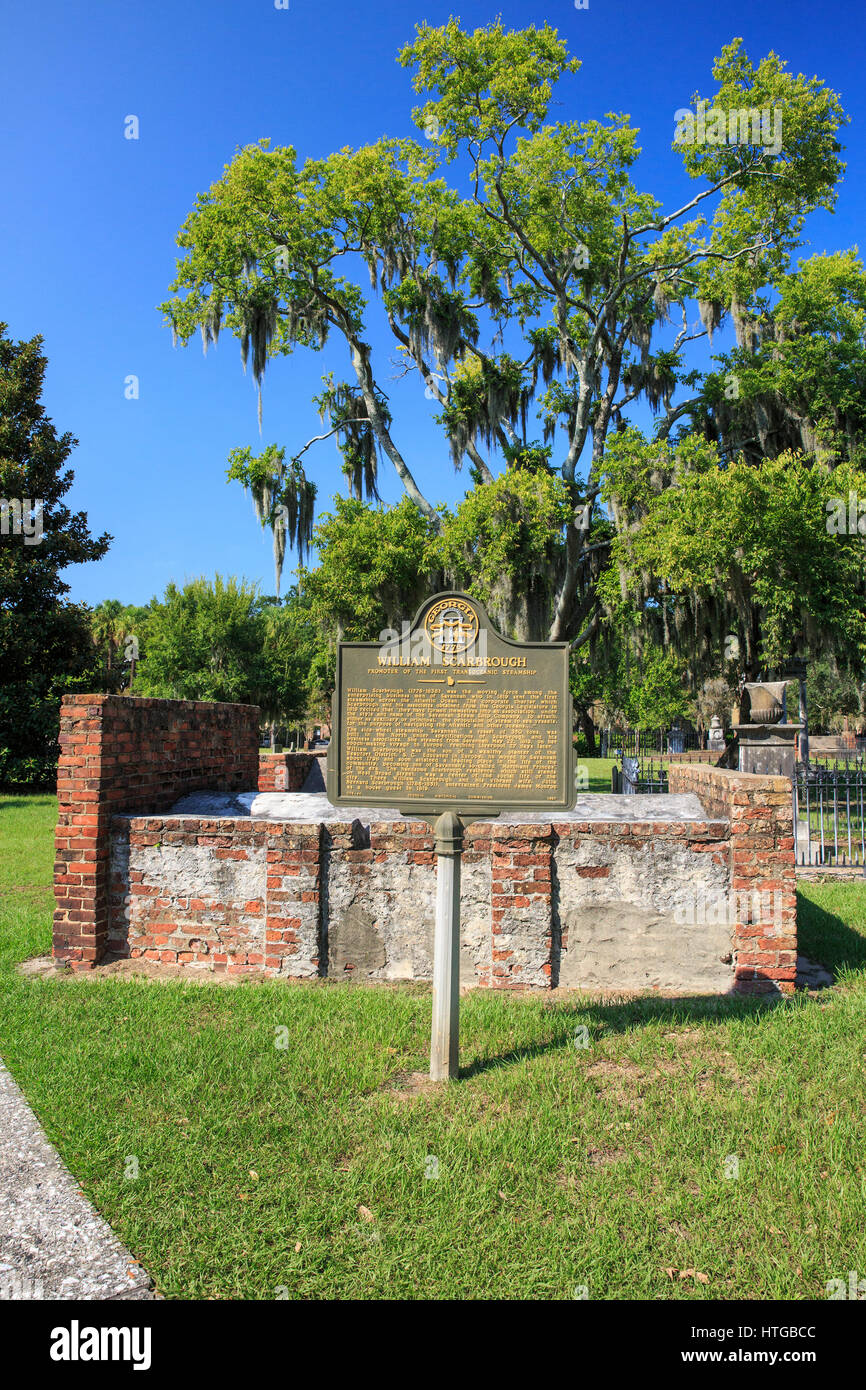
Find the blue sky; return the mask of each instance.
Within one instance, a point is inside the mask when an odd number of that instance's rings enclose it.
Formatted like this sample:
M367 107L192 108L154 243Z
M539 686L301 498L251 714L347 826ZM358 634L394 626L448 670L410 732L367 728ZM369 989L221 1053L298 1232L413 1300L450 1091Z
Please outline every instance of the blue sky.
M638 185L677 207L691 187L671 146L674 111L711 86L711 59L736 35L755 62L774 49L795 73L817 74L839 93L852 121L845 134L847 169L835 215L819 213L809 222L807 254L859 244L866 179L864 129L864 12L848 0L710 4L593 0L581 11L569 0L448 4L290 0L286 10L267 0L153 0L141 5L47 1L37 5L3 2L0 57L3 208L0 220L0 316L16 339L42 333L49 362L44 402L58 429L77 436L71 505L88 512L93 533L110 532L116 539L103 561L68 571L73 598L95 604L107 596L139 604L193 574L240 573L273 591L270 537L262 533L239 486L225 482L226 456L236 446L278 442L292 452L321 428L310 400L324 371L348 374L340 344L272 363L265 385L263 435L258 434L255 393L230 336L204 358L198 341L175 350L157 308L174 273L176 233L198 194L217 179L236 147L266 136L311 157L392 135L413 134L411 74L394 60L419 21L441 24L454 12L471 29L500 16L508 27L551 22L584 66L562 89L561 119L585 119L625 110L640 129L643 154L633 174ZM420 386L406 381L393 386L397 439L430 500L454 503L467 485L454 471ZM330 440L305 457L324 509L342 482L335 446ZM382 465L381 493L388 502L402 493L390 465ZM124 139L124 119L132 113L141 121L138 141ZM139 400L125 400L124 382L131 373L140 378Z

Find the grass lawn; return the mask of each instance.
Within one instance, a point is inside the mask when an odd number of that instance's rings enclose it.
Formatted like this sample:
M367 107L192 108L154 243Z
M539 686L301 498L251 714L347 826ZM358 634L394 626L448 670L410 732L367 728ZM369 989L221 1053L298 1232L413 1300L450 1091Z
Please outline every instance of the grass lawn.
M586 768L586 775L588 779L588 791L611 793L611 768L621 766L621 760L614 758L589 758L575 755L576 768ZM657 778L661 768L667 770L671 763L669 756L650 753L639 760L648 774L652 767L652 775Z
M516 996L477 991L462 1001L461 1082L433 1090L406 1081L427 1066L431 995L425 987L162 983L114 977L49 980L20 977L13 963L50 949L51 798L0 798L0 1051L75 1176L167 1298L572 1298L581 1285L596 1299L821 1299L828 1280L866 1269L866 1154L863 1098L866 1060L866 886L807 885L802 895L805 950L841 972L833 989L772 1007L748 1000Z
M611 758L591 758L575 755L575 765L581 780L579 784L579 791L581 795L587 790L594 793L611 793L611 768L618 765L618 760ZM582 785L584 774L588 780L588 785ZM580 771L586 768L586 774Z

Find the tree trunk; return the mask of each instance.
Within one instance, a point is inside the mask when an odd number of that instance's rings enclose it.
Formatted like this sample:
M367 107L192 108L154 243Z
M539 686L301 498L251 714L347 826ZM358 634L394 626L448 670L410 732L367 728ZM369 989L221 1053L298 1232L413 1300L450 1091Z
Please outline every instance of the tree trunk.
M597 757L596 732L594 722L588 710L584 709L579 709L579 721L581 729L587 741L587 756L592 757Z

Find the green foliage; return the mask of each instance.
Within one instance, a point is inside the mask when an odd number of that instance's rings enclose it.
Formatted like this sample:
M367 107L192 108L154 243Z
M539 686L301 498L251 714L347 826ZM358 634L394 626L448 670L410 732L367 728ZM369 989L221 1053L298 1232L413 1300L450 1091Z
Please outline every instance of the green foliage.
M791 449L803 449L829 461L838 458L862 461L866 410L866 279L859 256L850 251L801 260L796 271L779 278L777 300L772 309L763 298L737 308L737 349L719 358L721 370L706 377L704 401L725 452L740 453L752 461Z
M0 784L18 787L50 784L56 770L60 702L63 693L100 687L87 610L65 599L70 587L61 577L66 566L97 560L107 551L111 536L91 537L85 513L73 513L63 502L75 475L63 467L77 441L69 433L59 436L40 403L46 364L39 337L15 343L6 334L6 326L0 323L0 499L41 500L42 539L12 532L0 540Z
M374 640L383 628L396 625L414 613L427 591L429 572L426 555L432 529L405 497L396 507L372 506L357 499L336 498L333 512L322 515L314 535L320 554L320 565L304 576L304 587L320 620L345 640Z
M378 499L377 480L378 465L377 442L362 391L345 382L335 383L331 373L324 378L324 389L314 400L322 420L330 425L330 432L336 434L339 450L343 457L342 470L350 485L351 495L357 498ZM391 415L385 396L377 390L375 396L379 416L386 424L390 424Z
M811 732L828 734L841 732L845 726L846 717L860 729L864 728L866 693L863 683L850 673L839 669L830 658L824 657L810 664L806 680L809 727Z
M533 473L542 472L551 473L550 459L551 455L551 447L533 442L526 444L516 443L505 447L504 454L510 468L523 469Z
M109 599L101 602L93 610L91 616L91 629L94 643L104 662L106 676L110 681L112 671L116 669L118 650L122 648L125 631L125 624L123 614L123 605L117 600Z
M149 626L147 655L139 670L139 685L141 694L172 698L258 703L258 696L267 683L263 656L264 634L263 604L254 585L217 575L212 583L203 577L188 582L182 589L170 582L161 603L154 604Z
M712 186L726 181L706 245L717 257L702 262L698 276L698 296L704 303L720 303L723 309L780 275L798 242L806 213L815 206L833 207L834 188L844 168L837 132L846 121L838 96L816 79L790 75L781 59L772 52L756 66L744 52L740 38L725 47L712 66L716 87L711 97L694 96L693 105L708 103L711 111L725 113L728 135L731 114L754 109L771 113L771 135L776 136L775 113L780 117L779 141L753 142L749 137L732 142L678 143L688 175ZM730 254L745 244L757 248L751 256L732 259Z
M580 61L568 57L566 44L549 24L538 30L534 25L517 32L505 31L499 21L468 34L453 17L439 30L426 23L418 25L416 42L405 46L400 55L401 65L416 67L415 91L433 91L438 97L412 112L417 125L423 129L438 127L442 146L453 159L461 145L470 141L478 146L502 140L516 126L537 134L546 118L556 82L565 73L577 73Z
M669 727L675 719L688 717L691 712L691 703L684 685L684 672L682 660L673 652L655 648L645 653L640 671L635 673L635 679L630 691L627 711L629 727L642 730Z
M862 536L831 534L827 524L830 500L854 492L866 499L866 475L847 463L831 470L799 454L786 454L754 466L738 462L721 468L711 446L691 435L672 446L663 440L648 444L636 431L625 431L608 447L604 494L617 518L618 534L612 550L614 564L602 578L599 588L612 612L628 607L638 620L692 645L706 663L722 664L725 633L736 632L745 670L774 667L800 651L836 650L846 663L862 663L866 650L866 581Z
M281 605L268 607L264 612L264 653L267 676L266 688L259 694L259 702L267 719L280 722L302 721L308 714L322 719L326 710L324 683L322 676L322 658L327 649L313 612L310 595L293 585Z
M694 101L724 114L726 139L675 145L696 188L669 211L635 180L639 133L622 113L584 121L551 119L558 106L572 104L579 65L551 25L508 31L498 20L472 32L453 19L438 27L424 22L400 54L421 101L413 114L424 141L391 139L310 160L264 141L238 151L216 183L198 198L179 235L182 256L164 313L180 340L200 329L206 345L228 326L260 387L268 362L299 350L319 351L332 337L343 346L347 380L327 379L315 403L328 427L296 451L335 434L355 501L377 498L377 467L386 458L429 532L415 577L441 572L483 598L509 633L586 644L599 674L602 624L614 625L625 654L668 644L686 656L691 689L722 668L727 635L738 634L750 672L797 640L811 652L833 644L859 659L858 599L833 597L823 544L812 537L805 593L779 540L761 539L751 506L784 533L793 514L795 546L815 504L814 479L786 466L776 501L770 496L776 473L719 472L720 462L754 463L820 444L850 462L863 450L864 287L859 263L851 254L790 266L811 211L833 206L843 167L839 135L847 119L837 96L816 77L793 76L773 52L754 63L736 38L712 65L713 95ZM337 569L327 559L313 599L336 631L377 630L384 617L408 613L418 587L402 572L403 541L358 510L361 544L385 534L386 572L326 522ZM374 354L376 316L409 372L427 389L456 468L468 463L474 488L452 514L427 500L412 472L386 390L393 354ZM730 318L739 346L722 365L735 369L741 392L731 395L726 372L701 373L687 354ZM660 415L657 444L634 440L625 411L641 399ZM712 540L712 559L702 558L682 523L681 506ZM754 107L769 114L768 139L754 138L748 114ZM673 454L667 444L675 424L691 421ZM711 515L713 492L728 499L721 518ZM597 514L604 484L613 524ZM842 566L852 582L857 568L848 554ZM743 517L748 555L736 540ZM726 138L732 113L741 138ZM696 307L705 333L692 332ZM667 325L682 317L673 343Z
M213 581L200 577L180 587L169 583L162 601L155 598L145 607L125 606L115 600L105 600L91 615L94 643L103 666L90 688L166 698L207 699L258 704L265 720L288 723L305 718L308 708L315 706L317 693L309 678L320 639L308 602L292 587L281 603L261 596L253 584L217 575Z
M25 680L3 680L0 684L0 786L16 790L52 787L56 780L60 705L63 695L99 689L99 678L87 664L87 616L85 610L68 605L68 628L58 621L52 623L52 645L43 644L40 654L43 660L57 666L57 671L32 672ZM62 671L63 664L68 664L70 651L79 650L80 669L76 672ZM63 640L64 631L68 632L69 646Z
M261 454L254 457L249 447L234 449L229 456L228 481L239 481L252 495L256 515L262 526L269 526L273 534L276 594L279 595L282 571L287 543L296 547L301 564L311 539L316 493L316 485L308 480L298 458L285 463L285 450L271 444Z
M449 581L463 586L486 604L491 602L505 577L529 586L534 579L548 575L564 543L563 532L572 512L567 491L560 479L530 468L514 467L487 484L474 487L452 513L443 513L442 529L431 541L428 553L432 563L443 570Z
M450 393L440 418L446 429L455 466L459 467L470 444L480 439L489 447L496 442L498 433L505 426L522 429L525 436L527 425L527 412L531 397L530 381L518 362L504 354L498 359L485 359L475 368L455 371ZM504 449L514 454L520 452L520 447L504 445Z
M107 599L95 606L90 615L91 634L100 666L98 682L92 688L110 692L131 691L134 685L137 665L145 653L147 629L151 608L124 604L115 599Z

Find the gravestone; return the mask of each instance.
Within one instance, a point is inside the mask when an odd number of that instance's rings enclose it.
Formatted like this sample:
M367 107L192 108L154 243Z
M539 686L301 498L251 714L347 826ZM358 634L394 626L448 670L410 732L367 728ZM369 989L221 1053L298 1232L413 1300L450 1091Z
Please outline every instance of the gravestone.
M685 748L685 732L677 720L669 732L667 744L667 752L671 754L678 754L683 752Z
M725 748L725 740L724 729L718 715L714 715L711 719L708 731L707 740L708 747L711 751L718 752L723 752Z
M640 773L640 763L638 758L623 756L623 761L621 790L623 794L636 794Z
M738 742L738 769L742 772L793 777L797 752L797 737L804 727L799 723L787 723L786 698L788 681L773 682L746 682L743 687L737 716L736 731Z

